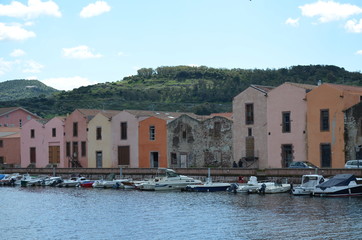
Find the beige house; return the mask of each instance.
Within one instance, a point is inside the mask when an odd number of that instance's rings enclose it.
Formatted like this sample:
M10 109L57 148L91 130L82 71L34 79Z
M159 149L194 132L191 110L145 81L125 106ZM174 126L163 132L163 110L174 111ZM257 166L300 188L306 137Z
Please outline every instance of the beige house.
M101 111L95 115L93 119L88 123L88 130L87 135L88 143L88 168L110 168L117 167L118 163L114 157L112 157L112 149L113 143L112 132L112 126L111 122L113 117L121 111Z

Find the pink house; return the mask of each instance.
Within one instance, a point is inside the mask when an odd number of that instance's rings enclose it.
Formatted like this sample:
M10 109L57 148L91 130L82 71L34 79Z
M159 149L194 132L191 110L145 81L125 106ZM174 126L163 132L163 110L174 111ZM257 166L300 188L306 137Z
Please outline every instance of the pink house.
M44 120L32 120L27 123L23 127L21 131L21 167L35 167L39 168L53 166L64 167L64 118L56 117L48 121Z
M243 168L259 168L263 169L268 167L268 162L267 129L267 101L268 93L274 88L264 86L252 85L242 92L233 99L233 159L241 164Z
M64 132L65 130L65 160L64 167L88 167L87 144L88 138L87 140L88 125L89 121L102 110L86 109L76 109L66 118L65 123Z
M20 128L0 127L0 165L3 165L2 164L11 166L15 167L19 167L21 162L20 149Z
M12 107L8 108L0 108L0 127L19 127L21 128L24 124L32 119L41 119L38 116L20 107Z
M292 161L307 161L307 125L306 121L307 117L307 110L306 93L317 87L318 86L286 82L270 91L268 94L267 103L267 122L268 142L267 146L268 154L268 168L275 168L288 167Z

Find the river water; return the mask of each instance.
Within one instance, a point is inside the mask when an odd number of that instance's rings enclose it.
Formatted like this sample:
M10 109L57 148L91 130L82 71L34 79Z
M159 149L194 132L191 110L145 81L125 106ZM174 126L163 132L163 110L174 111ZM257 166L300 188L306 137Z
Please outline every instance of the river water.
M288 194L262 195L252 195L234 194L225 192L213 193L181 192L144 192L133 190L33 187L0 187L0 239L98 239L147 240L212 239L308 239L362 239L362 198L325 198L299 197Z

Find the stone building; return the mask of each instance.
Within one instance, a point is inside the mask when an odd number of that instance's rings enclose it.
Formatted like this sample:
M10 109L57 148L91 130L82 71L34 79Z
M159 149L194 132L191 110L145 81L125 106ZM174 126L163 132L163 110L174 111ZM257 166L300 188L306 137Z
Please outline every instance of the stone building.
M345 143L345 161L356 159L362 159L362 103L359 103L345 110L345 137L344 135Z
M232 153L232 119L222 116L210 116L206 117L198 116L191 116L184 114L179 117L168 124L168 144L169 166L175 168L179 167L183 168L192 167L231 167L233 162Z

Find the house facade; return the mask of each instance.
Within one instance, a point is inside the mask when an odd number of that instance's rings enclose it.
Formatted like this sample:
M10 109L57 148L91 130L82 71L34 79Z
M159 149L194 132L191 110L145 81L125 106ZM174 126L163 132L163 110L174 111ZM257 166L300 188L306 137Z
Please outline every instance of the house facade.
M268 167L268 158L267 113L267 101L268 93L274 88L263 86L252 85L232 99L233 101L233 158L236 162L240 162L240 165L245 168L259 168L263 169Z
M102 110L88 109L75 109L70 115L66 117L64 128L65 134L65 167L88 167L87 143L88 139L88 124L90 120Z
M111 121L114 119L111 119L121 111L101 111L93 118L89 121L88 126L88 137L87 135L88 142L87 147L88 151L88 168L110 168L117 167L117 163L116 159L112 155L113 148L112 135L113 134L112 125Z
M0 166L20 167L21 163L20 144L20 128L2 127L0 127Z
M21 130L21 167L34 167L41 168L54 166L59 167L65 167L64 156L64 118L60 117L55 117L48 121L46 120L37 120L33 119L25 124Z
M362 102L361 102L345 110L345 161L357 159L362 159Z
M319 86L307 94L307 117L308 147L307 152L309 161L319 167L326 168L343 168L345 163L345 116L344 111L348 109L361 101L362 97L362 87L358 87L325 83Z
M0 127L17 127L21 128L23 125L32 119L41 119L35 114L30 112L23 108L19 107L12 107L8 108L0 108Z
M139 122L139 167L142 168L159 168L157 167L168 168L167 157L167 120L158 117L152 116Z
M267 113L268 161L267 168L287 168L292 161L307 161L307 126L306 117L307 111L306 94L317 86L303 84L291 83L287 82L269 91L267 99Z

